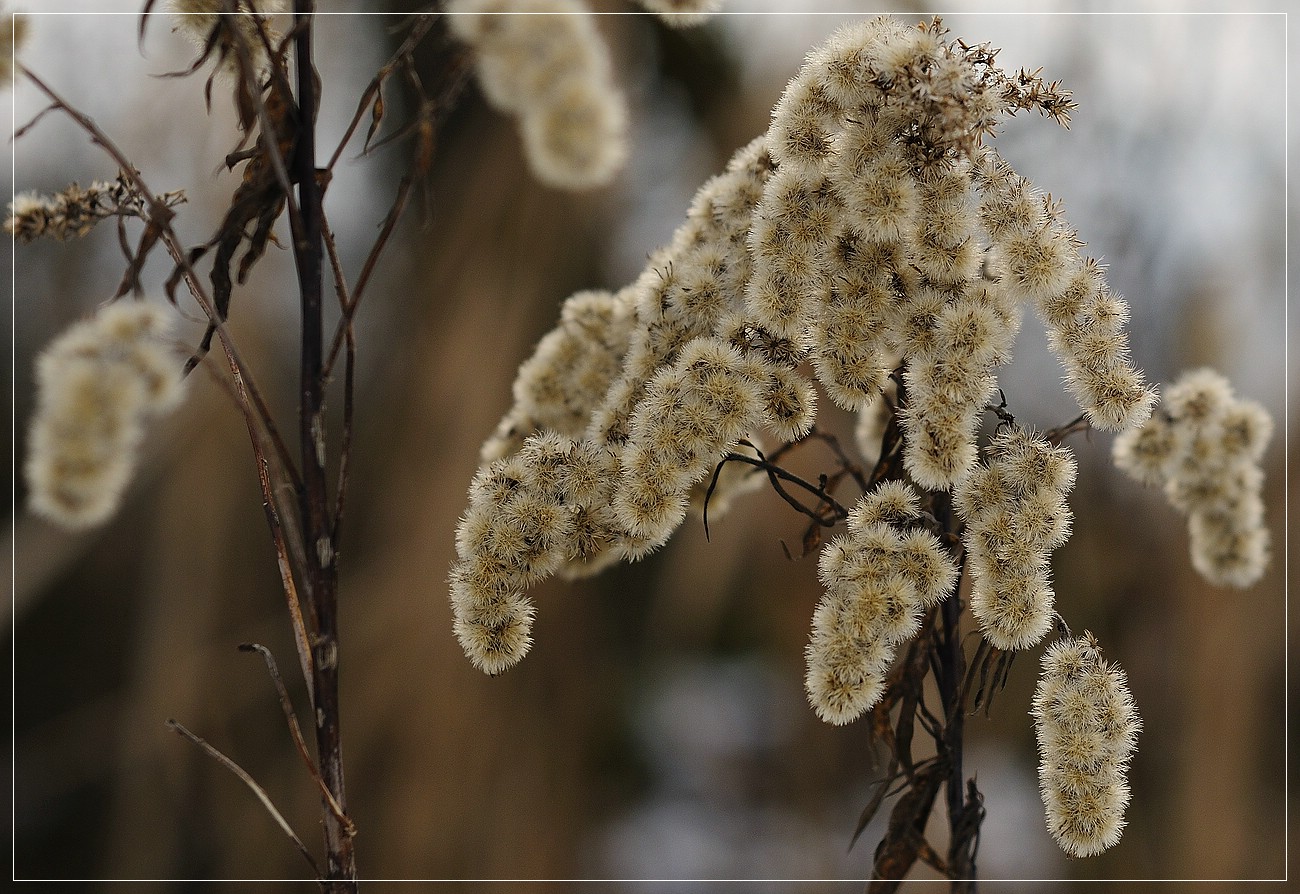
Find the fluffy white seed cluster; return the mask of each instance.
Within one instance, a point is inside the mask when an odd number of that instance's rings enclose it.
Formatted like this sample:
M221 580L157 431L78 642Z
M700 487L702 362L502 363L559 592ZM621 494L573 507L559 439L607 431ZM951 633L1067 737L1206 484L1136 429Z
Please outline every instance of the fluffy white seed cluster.
M1039 192L991 150L982 159L979 175L984 187L980 213L992 240L992 261L995 271L1017 297L1033 304L1047 327L1049 342L1064 366L1066 389L1076 398L1094 427L1109 430L1128 430L1141 424L1149 415L1157 397L1154 390L1144 384L1142 373L1131 365L1125 328L1130 315L1126 302L1108 287L1101 264L1078 255L1079 239L1062 217L1059 205Z
M489 674L499 673L523 658L531 644L530 632L534 610L524 590L557 572L565 563L599 551L603 544L588 542L609 530L609 483L617 471L616 457L598 446L553 433L532 436L518 453L491 462L479 470L470 488L470 505L457 530L458 561L450 576L455 635L474 664Z
M673 27L691 27L702 23L722 7L722 0L638 0L641 6L657 15L664 23Z
M575 438L584 434L592 411L603 398L615 377L620 374L635 320L635 289L625 288L616 293L600 290L579 291L563 302L559 325L540 340L531 357L522 364L513 387L514 405L499 424L496 433L482 446L481 457L485 464L518 451L529 434L544 429Z
M146 420L174 407L182 394L181 366L165 344L172 317L162 306L140 302L119 302L103 308L93 318L73 325L46 348L36 362L37 408L30 428L25 473L29 491L29 505L33 512L68 528L83 528L102 522L115 511L135 465L136 452Z
M1009 426L998 433L987 449L987 462L977 467L954 491L954 506L967 525L963 536L972 583L970 606L985 638L997 649L1018 650L1036 646L1052 628L1054 599L1050 562L1052 551L1066 542L1071 532L1072 514L1066 499L1076 477L1076 464L1067 448L1052 445L1033 432Z
M938 539L920 524L919 496L911 485L896 481L882 482L856 505L848 520L848 532L824 546L819 561L819 576L826 590L813 615L811 638L806 650L806 692L815 711L822 720L838 725L852 722L878 702L884 692L886 675L899 646L918 631L924 611L947 597L957 580L958 569Z
M258 29L258 19L285 12L287 7L285 0L171 0L170 6L173 16L175 30L184 34L198 49L205 49L215 37L215 51L221 68L228 73L238 73L237 51L231 41L238 39L244 44L255 67L260 67L266 60L266 49ZM279 36L277 32L268 29L267 36L273 47ZM219 25L229 29L218 32Z
M4 16L0 23L0 88L9 86L14 82L15 66L15 52L25 43L27 32L27 17L7 12L0 7L0 16Z
M1119 842L1125 823L1123 815L1131 794L1125 775L1141 724L1123 669L1102 659L1099 647L1090 632L1080 638L1058 640L1045 651L1042 661L1042 675L1034 695L1032 711L1040 756L1040 786L1049 831L1066 853L1077 858L1095 855Z
M737 152L724 173L704 184L669 246L656 253L637 281L615 293L583 291L565 301L559 326L543 338L514 381L514 403L482 450L484 464L469 491L469 507L457 530L457 559L450 576L456 635L473 663L493 674L507 668L527 653L533 608L523 591L554 573L571 578L597 572L615 560L641 557L668 539L720 456L764 424L803 434L811 423L811 397L748 346L752 334L736 321L750 267L743 247L750 219L772 165L760 139ZM714 513L754 476L723 475L709 505Z
M119 174L114 182L96 181L84 189L74 182L55 195L44 195L33 192L19 193L8 206L8 214L3 229L24 244L46 236L62 241L87 235L99 222L112 217L143 217L146 213L146 202L125 175ZM157 197L162 203L171 207L186 201L183 191L171 191Z
M596 28L592 15L583 0L452 0L447 5L451 33L474 49L477 78L486 98L498 110L517 117L526 157L535 176L546 185L569 190L587 189L608 184L622 166L627 154L627 112L623 96L614 86L609 53Z
M1070 285L1093 288L1073 304L1044 313L1067 368L1067 383L1091 419L1103 428L1124 428L1140 423L1152 404L1139 372L1128 365L1122 302L1108 291L1096 265L1084 261L1058 210L982 143L998 121L1026 107L1064 118L1070 105L1065 95L1027 75L1009 78L995 67L989 49L945 42L938 25L909 29L884 19L843 28L813 53L775 107L767 141L778 169L766 186L749 238L756 271L747 288L747 309L756 324L806 350L828 397L848 409L861 410L878 397L892 363L905 363L904 461L911 478L927 489L948 489L970 473L977 460L975 438L982 411L996 388L995 368L1008 360L1025 301L1047 304Z
M483 450L485 469L509 463L508 479L528 482L535 443L557 435L572 441L574 456L599 456L598 496L578 506L560 488L542 493L576 521L572 538L517 575L502 577L503 553L485 525L523 525L495 504L491 489L472 488L452 576L458 623L478 615L476 599L489 607L474 636L460 637L475 664L501 669L525 649L528 612L510 600L543 576L591 574L617 559L638 559L663 544L703 495L718 460L764 431L790 442L811 430L819 389L835 403L863 414L862 438L887 421L884 388L900 413L905 467L916 485L932 490L952 488L977 469L976 429L1021 323L1025 276L997 273L1011 254L999 246L1019 232L998 209L1013 191L983 142L998 122L1024 108L1065 119L1071 106L1067 95L1027 73L1009 77L994 66L989 48L946 42L938 22L912 28L882 19L848 26L811 54L776 106L768 132L737 152L723 173L703 185L669 245L655 253L637 280L617 293L581 293L566 301L559 326L523 365L514 388L515 403ZM475 46L508 32L517 16L487 16L481 0L452 25ZM1123 332L1089 305L1074 324L1086 336L1095 325L1115 348L1106 358L1123 357ZM708 506L719 510L731 493L761 479L733 463L725 468ZM1045 524L1054 510L1068 530L1064 483L1056 503L1045 490L1016 497ZM1061 229L1059 214L1021 180L1014 181L1030 220ZM1087 267L1071 238L1057 260L1056 281ZM1046 629L1037 613L998 641L1035 642ZM835 630L841 608L826 608L816 630ZM1087 405L1094 417L1117 420L1118 410ZM827 716L849 716L850 708L826 709ZM497 609L514 605L509 625ZM533 59L550 59L550 50L534 49ZM1021 575L1036 563L1021 555ZM888 374L902 365L899 386Z
M1114 441L1114 463L1141 483L1162 485L1169 501L1188 516L1192 564L1200 574L1215 585L1245 587L1257 582L1269 563L1270 549L1262 499L1263 473L1260 463L1274 426L1268 412L1257 402L1236 398L1228 380L1210 368L1188 371L1166 390L1162 405L1141 428L1123 433Z

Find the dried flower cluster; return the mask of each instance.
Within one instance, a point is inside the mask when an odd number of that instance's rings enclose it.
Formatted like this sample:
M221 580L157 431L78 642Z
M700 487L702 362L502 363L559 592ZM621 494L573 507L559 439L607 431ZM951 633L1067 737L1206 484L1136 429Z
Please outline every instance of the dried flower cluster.
M447 7L451 32L474 49L477 79L488 101L497 109L517 117L527 160L533 172L541 182L561 189L584 189L607 184L622 166L627 152L627 112L623 96L614 86L609 53L596 28L592 14L581 0L451 0Z
M1011 77L995 67L990 49L946 42L939 22L910 29L883 18L845 27L814 52L777 104L768 133L737 152L722 175L704 184L669 246L657 252L636 282L612 295L583 293L566 302L561 322L519 371L514 405L486 445L478 481L511 481L509 492L475 484L460 531L451 587L461 642L476 665L500 670L525 654L528 613L516 610L510 625L474 606L514 605L526 587L551 573L586 574L620 558L637 559L667 541L718 460L764 428L785 442L805 436L815 419L816 390L804 363L833 402L877 419L890 371L902 367L896 401L904 434L904 464L914 483L928 490L950 489L978 467L977 428L996 385L995 368L1009 358L1024 302L1036 302L1063 359L1073 391L1094 425L1127 428L1143 421L1154 398L1128 361L1122 302L1106 289L1098 266L1085 260L1057 208L983 145L998 120L1031 108L1064 122L1072 106L1066 93L1026 72ZM572 440L570 454L609 470L599 499L571 505L560 488L530 486L536 444L556 434ZM518 523L496 503L521 490L532 500L558 500L561 514L577 523L545 536L566 541L544 549L531 533L520 546L548 557L516 570ZM1026 554L1017 573L1041 585L1031 595L995 596L1012 578L1010 564L983 589L991 606L1043 601L1043 565ZM1063 481L1058 492L1028 492L1014 497L1056 520L1039 547L1069 531ZM1029 644L1047 631L1040 612L1005 630L1000 642ZM847 710L821 707L823 715L844 717ZM826 613L818 630L838 624Z
M1140 719L1130 695L1124 670L1102 659L1099 647L1090 632L1080 638L1059 640L1048 647L1042 658L1042 676L1034 695L1032 712L1040 756L1040 786L1049 830L1065 852L1076 857L1092 856L1116 844L1125 825L1123 814L1131 796L1125 773L1140 729Z
M641 6L657 14L664 23L673 27L688 27L702 23L722 6L722 0L638 0Z
M1268 564L1270 549L1261 494L1263 475L1260 463L1274 426L1268 412L1256 402L1237 398L1227 380L1211 369L1190 370L1166 389L1162 405L1141 428L1121 434L1114 443L1114 463L1141 483L1162 485L1169 502L1188 516L1192 564L1201 575L1216 585L1249 586L1259 579Z
M284 12L287 7L285 0L171 0L170 7L173 13L174 27L206 53L210 50L215 53L221 70L232 75L238 72L238 51L235 44L236 40L243 44L255 69L266 63L266 44L263 40L263 33L273 46L279 35L267 26L267 17Z
M811 639L806 651L807 665L806 690L818 717L835 724L852 722L882 697L886 676L899 645L917 633L924 611L948 596L956 582L959 570L938 539L922 526L919 496L913 487L903 481L883 482L860 500L848 518L848 534L837 537L822 550L818 572L826 591L814 612Z
M4 225L6 231L25 244L45 235L60 240L85 236L99 222L112 217L143 217L147 209L143 198L124 175L120 174L114 182L97 181L84 189L75 182L56 195L46 196L35 193L20 193L8 207L9 214ZM178 190L157 197L169 208L183 202L186 196Z
M1008 360L1024 302L1037 304L1064 364L1070 388L1095 426L1120 430L1142 422L1154 398L1128 361L1122 301L1105 289L1098 265L1085 261L1059 210L982 143L999 119L1028 107L1065 120L1071 107L1066 94L1025 73L1010 78L993 66L989 48L944 43L938 26L912 29L882 20L841 30L815 52L776 105L768 140L779 170L767 185L750 237L757 270L747 289L747 306L757 324L808 350L826 394L847 409L859 409L876 399L887 372L902 360L907 391L905 463L914 481L928 489L948 489L968 474L976 461L975 436L984 407L996 388L995 368ZM1076 294L1086 282L1096 293Z
M0 8L0 16L4 17L0 24L0 88L11 85L14 79L16 50L24 43L27 33L27 20L25 16L9 13Z
M639 558L663 543L683 518L693 489L720 455L761 423L764 410L775 420L788 396L731 342L712 336L729 304L734 311L750 268L743 247L753 209L772 165L760 138L736 153L725 173L704 184L669 246L657 253L635 283L615 293L581 292L566 300L558 328L546 336L521 368L514 386L515 403L482 449L483 465L470 488L468 509L457 531L458 559L451 572L451 597L458 639L475 665L495 674L517 662L527 652L532 611L522 591L551 574L578 576L593 573L618 560ZM554 524L537 531L535 521L543 517Z
M46 348L37 363L37 408L30 430L26 476L31 510L71 529L98 524L114 512L133 469L145 421L174 407L182 394L181 367L165 343L172 315L159 305L137 302L118 302L101 309L93 318L73 325Z
M986 640L995 647L1009 651L1036 646L1052 628L1054 603L1050 563L1051 551L1067 542L1073 517L1066 498L1075 481L1076 465L1067 448L1052 445L1029 431L1009 425L997 433L987 449L988 459L954 489L954 506L967 525L963 537L972 584L969 604Z

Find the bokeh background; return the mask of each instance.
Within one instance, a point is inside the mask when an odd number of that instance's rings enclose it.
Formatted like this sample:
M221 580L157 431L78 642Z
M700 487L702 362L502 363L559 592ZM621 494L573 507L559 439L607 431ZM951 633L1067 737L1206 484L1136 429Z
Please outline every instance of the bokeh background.
M691 31L668 31L646 15L601 18L633 114L631 162L610 188L578 196L546 190L527 176L512 122L487 108L473 86L440 132L432 179L401 225L359 315L356 446L342 561L343 736L361 872L370 879L660 879L608 886L632 891L689 890L667 879L860 879L869 872L875 827L850 851L849 835L880 771L864 724L835 729L816 720L802 695L803 649L818 591L814 559L795 560L801 519L765 490L710 526L688 522L660 554L589 581L539 586L535 649L520 666L493 680L470 667L453 638L444 580L479 445L509 405L512 376L573 290L626 284L680 221L694 189L757 132L805 52L842 22L886 10L877 4L760 1ZM1285 500L1287 143L1285 18L1274 14L1193 15L1184 3L1150 3L1158 14L1117 14L1121 4L1036 4L1040 13L977 14L966 0L944 6L953 35L1001 47L1004 67L1040 67L1073 90L1080 107L1068 132L1038 117L1009 122L996 141L1004 157L1055 197L1132 306L1135 358L1159 382L1195 365L1215 365L1279 423L1266 460L1268 518L1277 554L1268 576L1247 591L1216 590L1191 572L1183 517L1109 465L1110 435L1077 438L1076 534L1054 557L1059 609L1076 630L1091 629L1127 672L1145 724L1131 772L1130 825L1117 848L1093 860L1067 861L1044 830L1028 706L1037 654L1021 657L990 715L968 722L967 774L976 774L988 811L978 857L982 876L995 879L1223 879L1280 879L1287 874ZM174 717L233 757L258 779L313 848L319 801L296 756L261 662L234 649L242 641L266 643L289 676L296 664L243 423L212 378L196 375L185 407L153 432L122 512L103 527L74 536L28 515L17 475L11 533L14 871L16 878L157 879L183 891L208 878L301 879L306 867L242 784L163 726ZM34 17L22 59L117 138L154 188L187 190L176 225L191 244L209 238L237 180L219 167L235 141L230 104L219 87L205 112L201 80L155 77L188 64L193 49L158 16L137 46L137 3L58 0ZM17 246L13 263L12 461L21 469L36 351L113 292L124 264L109 225L76 242ZM233 333L283 420L295 409L296 299L289 253L273 249L232 306ZM323 152L332 146L395 37L378 4L325 0L319 28ZM342 164L326 205L349 272L355 277L405 167L409 143ZM10 147L14 190L50 191L115 175L111 162L64 118L52 116ZM1002 383L1016 417L1047 428L1075 415L1036 320L1028 319ZM43 106L29 83L12 90L18 125ZM853 422L826 404L819 423L847 433ZM390 128L411 112L390 92ZM166 267L145 271L160 298ZM888 8L914 20L928 11L906 4Z

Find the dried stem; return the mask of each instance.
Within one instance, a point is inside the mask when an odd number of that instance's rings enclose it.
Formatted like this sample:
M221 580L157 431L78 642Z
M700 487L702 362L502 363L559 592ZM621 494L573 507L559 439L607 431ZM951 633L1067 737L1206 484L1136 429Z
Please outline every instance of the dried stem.
M331 798L323 798L323 829L326 851L325 891L354 892L357 878L352 829L338 817L347 813L340 724L337 565L332 549L333 529L325 471L326 459L324 409L322 272L325 240L322 210L322 189L315 165L315 133L318 98L313 56L312 0L296 0L294 7L294 54L298 124L290 173L297 190L297 214L290 214L293 247L299 283L301 314L301 341L299 387L299 429L303 486L299 498L305 541L315 548L315 562L308 560L305 574L316 623L312 645L315 679L313 704L319 765Z
M257 653L262 657L275 687L282 711L298 752L313 779L317 784L336 817L349 829L349 834L355 834L355 826L334 799L314 763L301 732L297 716L273 655L265 646L254 643L239 644L239 651Z
M256 796L280 828L284 831L307 862L317 878L321 877L318 865L299 837L271 800L267 792L240 766L205 740L193 733L177 721L169 719L166 723L170 729L196 745L211 757L238 777Z

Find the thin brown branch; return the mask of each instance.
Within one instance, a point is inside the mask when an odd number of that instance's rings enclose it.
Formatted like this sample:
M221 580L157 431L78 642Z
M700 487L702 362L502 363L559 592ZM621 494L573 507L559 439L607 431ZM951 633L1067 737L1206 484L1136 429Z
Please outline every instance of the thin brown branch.
M826 491L827 480L814 484L770 462L756 446L746 441L740 442L755 451L758 457L752 457L732 452L726 455L723 461L731 461L747 463L765 471L775 491L791 506L824 527L830 527L848 516L848 510ZM794 497L781 485L782 481L792 484L817 497L833 513L829 518L820 507L815 510L809 508Z
M1043 434L1043 439L1055 446L1059 446L1066 438L1073 434L1090 431L1091 425L1086 414L1081 414L1068 422L1049 430Z
M276 807L266 791L240 766L205 740L193 733L177 721L170 719L165 722L169 729L193 743L237 777L252 791L276 823L289 838L310 866L312 871L317 878L321 877L318 865L299 837L282 814Z
M240 651L257 653L262 657L277 692L278 699L288 727L298 752L309 773L336 816L347 828L350 834L354 835L356 831L354 824L334 799L315 765L302 734L292 702L273 655L267 647L254 643L245 643L238 646Z
M276 554L276 558L300 663L309 694L314 704L315 662L312 647L313 639L304 620L302 607L289 556L275 493L271 483L268 462L250 422L249 431L263 499L263 505ZM242 374L232 365L232 375L242 401L247 401ZM307 556L302 556L303 567L311 568ZM314 629L320 627L316 614L313 610Z
M326 171L332 172L368 109L372 109L376 96L380 94L383 84L423 40L436 22L437 17L429 13L415 15L410 33L386 64L379 69L375 76L362 94L353 117L325 166Z
M345 291L340 293L342 316L335 330L331 346L324 361L323 372L326 382L331 378L338 354L345 340L352 338L353 321L362 296L383 250L387 245L408 202L410 189L413 184L411 176L402 177L395 199L383 223L379 234L366 259L349 298ZM336 257L332 257L335 281L342 284L346 281Z
M343 417L338 476L335 491L335 507L333 513L332 549L336 558L340 547L341 527L349 478L353 428L355 382L355 336L349 311L355 304L348 294L347 282L337 250L337 244L325 213L322 207L324 242L334 281L336 296L347 324L344 330L346 348L344 382ZM327 360L323 375L328 382L333 361L333 353Z

